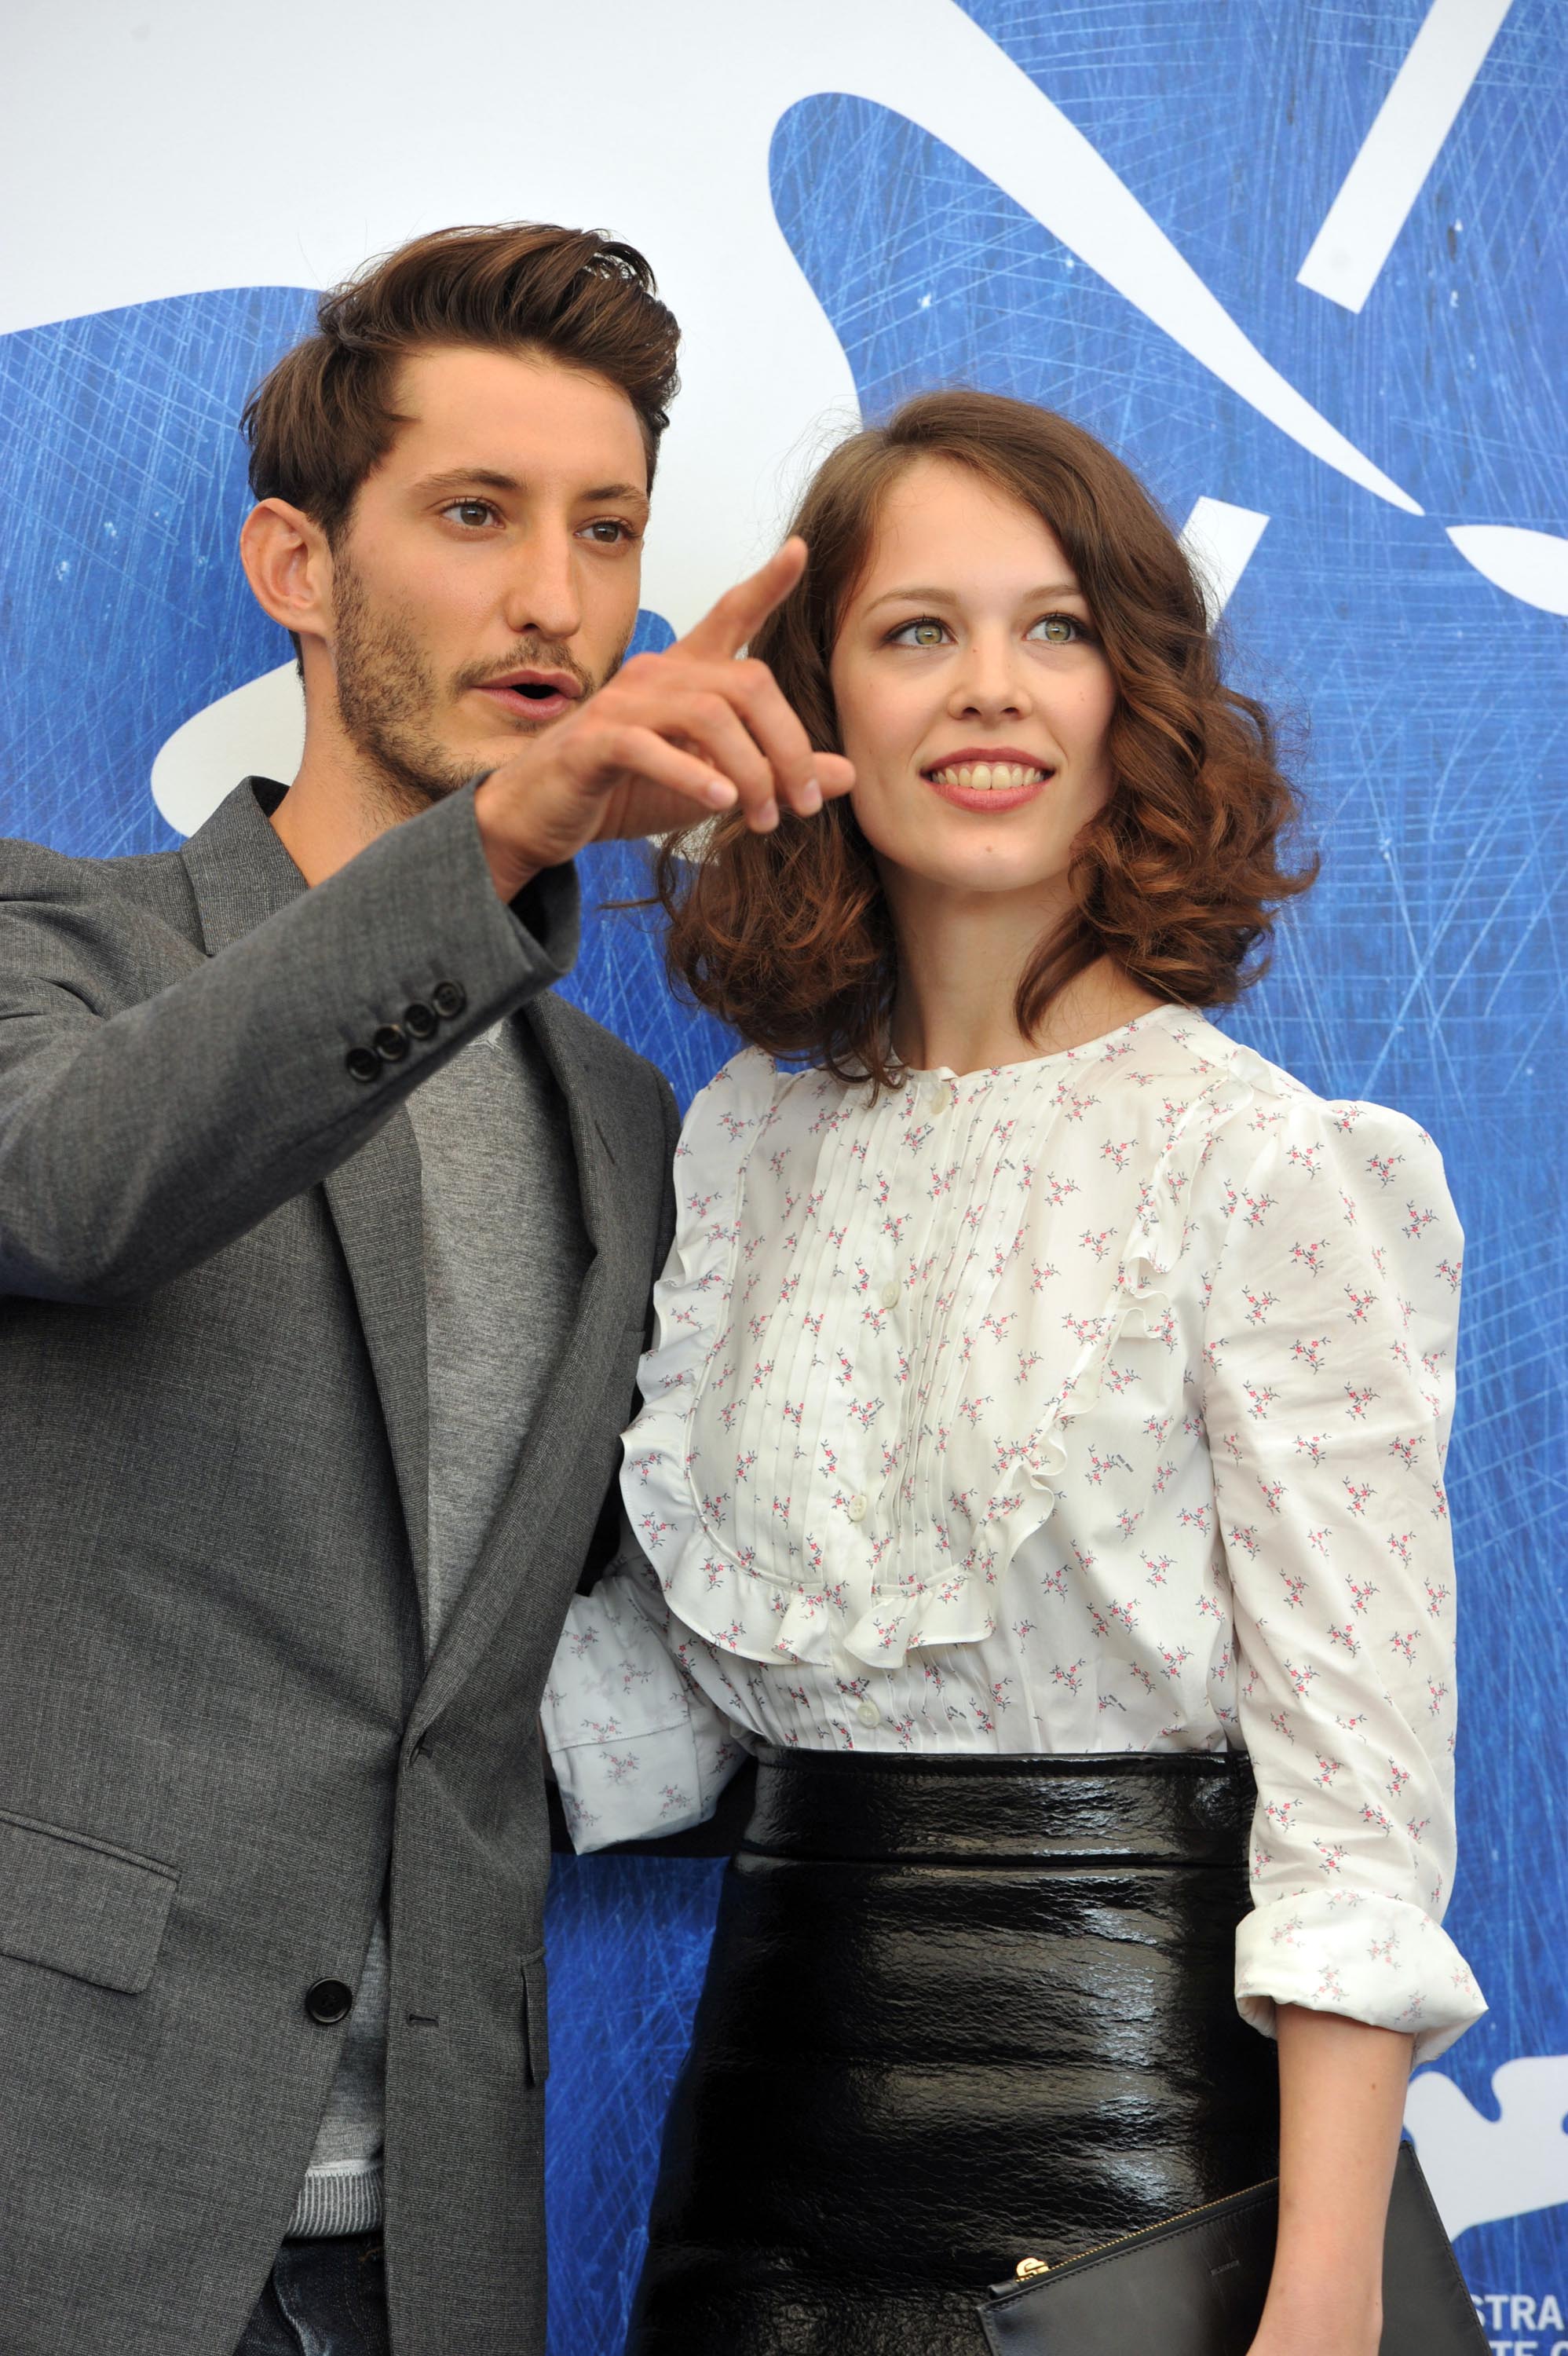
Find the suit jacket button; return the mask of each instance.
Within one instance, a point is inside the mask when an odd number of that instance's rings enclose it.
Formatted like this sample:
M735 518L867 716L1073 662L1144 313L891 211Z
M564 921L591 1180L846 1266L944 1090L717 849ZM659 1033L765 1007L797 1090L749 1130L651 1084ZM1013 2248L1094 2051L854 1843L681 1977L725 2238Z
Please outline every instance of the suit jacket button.
M443 980L436 984L431 993L431 1002L438 1015L444 1019L453 1019L463 1012L467 1002L465 991L461 984L449 980Z
M389 1023L379 1027L372 1035L372 1044L379 1057L385 1063L396 1063L406 1057L409 1052L409 1041L402 1029L395 1023Z
M368 1047L357 1046L350 1049L345 1057L346 1068L357 1082L368 1083L377 1079L382 1067L380 1058Z
M437 1027L437 1017L432 1007L423 1001L415 1001L403 1010L402 1025L411 1037L421 1042L432 1035Z
M353 2007L353 1992L346 1983L329 1978L314 1983L304 1996L304 2008L311 2021L322 2026L336 2026L347 2019Z

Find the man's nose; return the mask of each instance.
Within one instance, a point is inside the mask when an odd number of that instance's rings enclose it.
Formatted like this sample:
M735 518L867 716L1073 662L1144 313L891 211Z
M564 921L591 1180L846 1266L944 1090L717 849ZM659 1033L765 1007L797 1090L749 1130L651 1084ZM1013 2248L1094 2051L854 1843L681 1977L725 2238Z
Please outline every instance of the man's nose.
M571 640L581 627L582 615L576 564L577 545L568 530L544 530L528 535L520 547L507 588L505 619L513 636L535 635L560 641Z

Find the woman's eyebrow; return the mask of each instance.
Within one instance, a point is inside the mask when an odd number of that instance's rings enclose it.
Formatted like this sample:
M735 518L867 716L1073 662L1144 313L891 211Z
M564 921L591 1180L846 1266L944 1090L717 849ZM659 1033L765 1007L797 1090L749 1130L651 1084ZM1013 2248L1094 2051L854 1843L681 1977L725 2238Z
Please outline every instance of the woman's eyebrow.
M954 589L918 584L890 589L869 601L866 610L870 611L885 603L901 601L923 601L936 604L954 604L960 601ZM1083 594L1075 581L1059 581L1029 589L1022 594L1019 602L1026 604L1045 597L1082 597Z

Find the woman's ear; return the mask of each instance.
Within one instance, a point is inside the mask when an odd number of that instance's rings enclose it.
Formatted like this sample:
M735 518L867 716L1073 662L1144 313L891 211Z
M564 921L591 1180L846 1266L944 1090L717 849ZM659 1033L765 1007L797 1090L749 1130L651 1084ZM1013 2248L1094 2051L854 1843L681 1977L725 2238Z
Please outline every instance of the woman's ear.
M270 498L258 504L247 518L240 533L240 557L251 588L264 611L297 640L306 636L330 640L334 621L332 554L324 530L307 514L281 498Z

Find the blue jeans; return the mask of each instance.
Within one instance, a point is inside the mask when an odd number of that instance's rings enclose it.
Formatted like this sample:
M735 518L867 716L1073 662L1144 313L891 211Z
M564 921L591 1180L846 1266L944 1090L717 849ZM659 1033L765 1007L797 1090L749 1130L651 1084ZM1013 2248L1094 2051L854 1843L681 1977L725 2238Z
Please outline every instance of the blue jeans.
M236 2349L234 2356L389 2356L382 2235L378 2232L338 2238L286 2240L279 2250L271 2276Z

